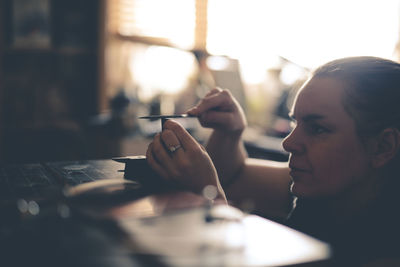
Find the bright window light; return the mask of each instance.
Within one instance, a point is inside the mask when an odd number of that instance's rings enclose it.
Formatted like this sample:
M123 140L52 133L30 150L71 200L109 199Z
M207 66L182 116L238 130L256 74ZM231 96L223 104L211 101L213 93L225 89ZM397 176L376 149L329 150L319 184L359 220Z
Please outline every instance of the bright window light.
M117 13L118 33L128 36L132 35L150 37L165 38L172 44L179 47L189 47L193 46L195 25L195 2L191 0L120 0Z
M188 79L194 71L194 57L189 52L167 47L155 46L151 46L144 51L144 53L140 53L137 55L132 55L132 59L130 62L130 70L135 81L140 86L139 97L143 100L149 100L156 95L161 94L172 95L178 93L187 86Z
M398 26L399 22L399 0L302 0L208 0L209 4L208 13L208 32L207 47L210 53L227 55L238 59L249 64L258 65L260 61L269 62L275 62L271 58L278 56L282 56L297 64L307 68L314 68L327 61L340 57L366 55L392 58L399 34Z

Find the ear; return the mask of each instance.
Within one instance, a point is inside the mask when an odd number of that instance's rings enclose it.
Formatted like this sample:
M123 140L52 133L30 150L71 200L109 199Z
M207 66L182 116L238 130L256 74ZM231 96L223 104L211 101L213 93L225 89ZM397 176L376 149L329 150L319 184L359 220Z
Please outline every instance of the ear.
M386 164L393 158L395 157L399 150L400 146L400 133L398 129L394 128L386 128L376 137L374 145L372 163L373 167L378 168L382 167Z

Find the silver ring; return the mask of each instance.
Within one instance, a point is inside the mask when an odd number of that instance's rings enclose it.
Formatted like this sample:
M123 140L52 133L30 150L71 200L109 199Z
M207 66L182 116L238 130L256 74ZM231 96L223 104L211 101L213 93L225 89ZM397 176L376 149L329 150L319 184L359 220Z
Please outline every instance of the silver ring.
M180 144L173 146L173 145L169 147L169 151L172 153L176 151L181 148L181 145Z

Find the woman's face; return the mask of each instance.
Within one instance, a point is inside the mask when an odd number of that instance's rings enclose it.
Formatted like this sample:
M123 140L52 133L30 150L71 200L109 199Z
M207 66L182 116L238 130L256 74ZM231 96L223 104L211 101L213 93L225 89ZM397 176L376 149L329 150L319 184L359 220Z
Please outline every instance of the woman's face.
M291 153L289 162L290 172L293 182L292 193L299 197L310 197L333 196L359 185L367 177L370 172L369 156L357 135L354 121L345 110L342 102L343 82L330 78L313 78L305 84L298 94L292 110L292 116L296 126L283 143L284 149Z

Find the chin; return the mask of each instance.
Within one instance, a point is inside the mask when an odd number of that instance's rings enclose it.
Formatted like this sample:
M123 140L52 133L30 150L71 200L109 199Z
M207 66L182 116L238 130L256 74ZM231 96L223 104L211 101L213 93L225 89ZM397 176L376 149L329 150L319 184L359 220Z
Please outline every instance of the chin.
M310 198L315 197L319 194L316 194L310 191L310 188L307 186L303 186L297 183L292 183L290 187L290 190L291 194L299 198Z
M313 188L309 186L300 184L298 183L292 183L290 187L290 191L292 195L299 198L312 199L322 199L329 198L333 196L335 196L335 194L330 192L331 191L316 190L316 188Z
M292 181L291 187L290 185L290 190L291 194L297 197L300 197L298 193L299 193L297 189L297 187Z

